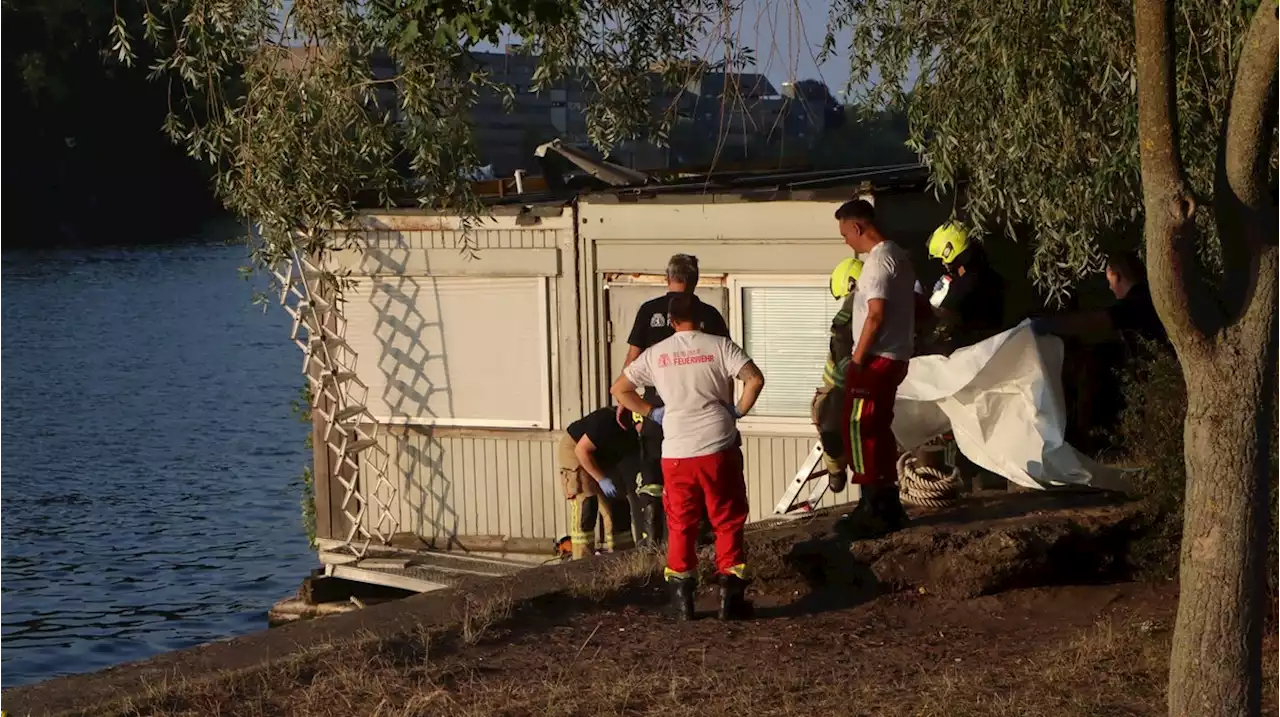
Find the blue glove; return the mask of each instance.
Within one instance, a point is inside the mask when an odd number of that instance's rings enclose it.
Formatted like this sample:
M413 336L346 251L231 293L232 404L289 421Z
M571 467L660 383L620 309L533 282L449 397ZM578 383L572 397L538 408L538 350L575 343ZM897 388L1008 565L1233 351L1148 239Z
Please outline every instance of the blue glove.
M739 410L736 405L726 402L722 402L728 412L737 420L741 419L743 415Z
M1050 320L1046 317L1036 317L1031 320L1030 324L1030 328L1035 335L1042 336L1051 333L1050 329L1051 327Z
M646 418L660 425L662 424L665 413L665 406L658 406L660 407L653 408L650 414Z
M597 481L602 493L607 497L612 498L617 496L617 489L612 479L605 477Z

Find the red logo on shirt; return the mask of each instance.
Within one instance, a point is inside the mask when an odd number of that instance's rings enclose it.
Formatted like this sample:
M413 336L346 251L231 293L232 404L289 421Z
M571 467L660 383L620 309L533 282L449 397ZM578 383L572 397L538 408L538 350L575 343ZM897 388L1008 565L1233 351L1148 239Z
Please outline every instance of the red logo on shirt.
M670 354L663 353L658 356L657 364L659 368L665 368L670 366L671 362Z
M709 363L715 361L715 355L704 353L700 350L694 350L690 351L681 351L675 352L674 359L674 364L678 366L685 365Z

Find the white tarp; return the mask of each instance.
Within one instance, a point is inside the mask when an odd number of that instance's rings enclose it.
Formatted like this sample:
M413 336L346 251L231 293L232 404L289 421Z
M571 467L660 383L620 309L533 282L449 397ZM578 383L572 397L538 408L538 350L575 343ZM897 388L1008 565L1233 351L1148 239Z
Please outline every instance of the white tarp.
M1063 360L1063 342L1054 336L1036 337L1025 320L1021 325L947 356L922 356L911 359L908 374L897 394L893 429L899 442L909 451L950 430L960 451L972 462L1021 486L1043 489L1054 485L1071 484L1125 491L1123 471L1097 463L1065 443L1066 413L1060 378Z

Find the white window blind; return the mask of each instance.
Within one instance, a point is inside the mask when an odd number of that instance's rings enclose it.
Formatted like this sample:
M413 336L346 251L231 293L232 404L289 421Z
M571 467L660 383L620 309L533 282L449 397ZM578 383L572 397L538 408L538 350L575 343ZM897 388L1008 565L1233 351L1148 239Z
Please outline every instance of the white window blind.
M822 385L822 373L828 350L831 322L840 305L826 288L798 286L744 286L742 290L743 347L765 374L766 385L752 413L772 417L808 417L815 390Z
M388 277L358 279L344 292L347 341L357 353L357 374L369 388L367 407L381 421L444 425L510 427L548 427L550 418L550 364L545 278Z

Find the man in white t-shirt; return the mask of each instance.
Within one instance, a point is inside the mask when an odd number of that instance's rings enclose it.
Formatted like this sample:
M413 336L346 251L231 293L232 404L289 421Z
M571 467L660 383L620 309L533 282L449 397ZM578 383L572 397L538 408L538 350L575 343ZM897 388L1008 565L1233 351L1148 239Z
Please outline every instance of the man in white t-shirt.
M864 262L851 308L854 345L846 375L844 412L849 430L841 434L853 481L863 487L863 496L855 510L841 520L840 527L858 537L889 532L901 528L908 519L900 501L896 481L897 442L892 431L893 411L897 390L906 375L913 349L917 303L915 275L907 252L881 234L875 224L875 209L865 200L856 199L843 204L835 214L842 237Z
M715 534L716 563L721 590L720 619L745 618L750 607L745 598L745 560L743 529L749 512L737 420L750 411L764 385L764 376L743 350L730 339L697 330L695 297L678 293L669 299L668 316L674 335L648 348L623 370L610 391L619 405L663 425L662 465L668 538L666 578L670 585L677 619L692 619L697 562L696 543L700 521L705 510ZM636 392L642 387L655 387L665 405L655 408ZM745 384L737 405L733 401L735 377Z

